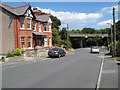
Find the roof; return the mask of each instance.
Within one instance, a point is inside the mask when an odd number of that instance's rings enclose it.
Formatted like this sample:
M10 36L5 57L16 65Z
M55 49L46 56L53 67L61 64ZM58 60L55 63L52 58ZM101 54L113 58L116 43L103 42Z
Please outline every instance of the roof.
M32 33L38 36L47 36L41 32L34 32Z
M27 7L24 7L13 9L17 14L18 15L24 15L26 11L29 7L30 6L25 6Z
M25 13L28 9L29 7L31 10L29 3L28 5L26 5L18 7L14 7L16 8L12 7L2 4L0 4L0 8L1 7L5 9L15 15L20 16L25 14ZM34 17L35 17L35 16L33 12L32 10L30 11L33 13Z
M14 10L9 7L7 7L2 4L0 4L0 8L1 7L5 9L11 13L15 15L17 15L17 14Z
M51 15L39 15L41 16L36 16L36 20L43 22L47 22L49 20L50 16Z

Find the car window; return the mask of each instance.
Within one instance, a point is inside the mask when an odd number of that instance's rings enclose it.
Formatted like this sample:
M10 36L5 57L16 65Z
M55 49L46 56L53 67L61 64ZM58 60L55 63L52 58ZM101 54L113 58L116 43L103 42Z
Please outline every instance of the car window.
M56 48L54 48L50 50L58 51L60 49Z

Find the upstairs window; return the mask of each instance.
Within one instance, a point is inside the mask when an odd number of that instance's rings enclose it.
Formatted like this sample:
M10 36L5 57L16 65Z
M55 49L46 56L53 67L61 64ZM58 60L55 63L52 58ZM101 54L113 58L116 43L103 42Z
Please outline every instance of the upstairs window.
M44 24L44 31L47 31L47 24Z
M27 18L27 28L30 29L31 29L31 19Z
M50 36L49 38L49 45L51 46L52 45L51 41L52 41Z
M36 22L34 20L33 25L33 30L36 31Z
M51 24L49 24L49 31L51 31Z
M22 16L20 19L20 28L25 28L24 25L24 18Z
M39 32L41 32L41 23L39 23Z

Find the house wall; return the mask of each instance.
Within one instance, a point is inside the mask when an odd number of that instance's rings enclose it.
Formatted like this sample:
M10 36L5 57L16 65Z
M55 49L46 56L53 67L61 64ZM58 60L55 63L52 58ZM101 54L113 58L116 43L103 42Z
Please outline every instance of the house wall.
M2 8L0 8L0 54L2 54Z
M18 36L17 38L16 36L16 41L18 37L18 42L17 44L16 42L16 47L18 44L18 48L22 49L21 48L21 37L24 36L25 38L25 45L26 51L33 51L34 49L33 36L32 24L33 26L32 22L32 18L31 21L31 27L30 31L27 27L27 19L25 16L24 21L25 25L25 29L20 29L20 18L21 17L17 18L16 22L17 20L17 26L16 24L17 30L15 31L18 31ZM30 48L28 48L28 37L31 37L31 43L32 47Z
M1 53L0 54L8 54L6 53L13 51L11 50L15 50L15 40L14 35L15 37L14 32L14 20L15 16L3 9L2 10L2 50L0 50L1 51L3 52Z

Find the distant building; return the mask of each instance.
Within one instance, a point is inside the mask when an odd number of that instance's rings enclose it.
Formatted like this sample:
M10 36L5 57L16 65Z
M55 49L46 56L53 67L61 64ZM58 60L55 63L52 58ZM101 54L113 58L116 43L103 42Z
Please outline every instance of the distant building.
M18 7L13 7L6 5L0 3L0 13L2 17L2 20L0 28L3 28L1 29L2 31L2 39L0 39L0 42L2 42L2 44L0 44L0 51L2 51L0 54L6 54L11 51L16 49L17 48L21 49L23 48L27 51L34 51L34 47L39 46L48 48L52 46L52 24L51 15L49 14L42 15L38 15L39 11L35 7L32 11L30 4Z

